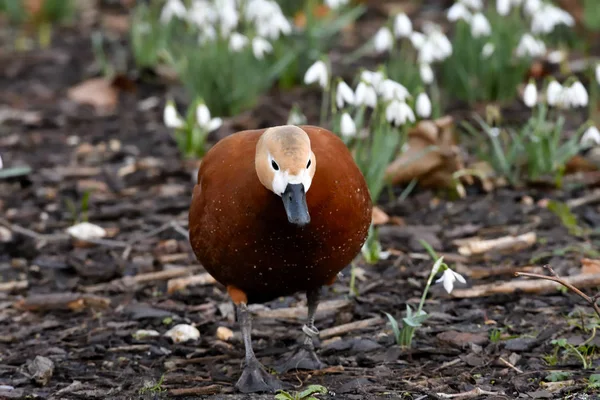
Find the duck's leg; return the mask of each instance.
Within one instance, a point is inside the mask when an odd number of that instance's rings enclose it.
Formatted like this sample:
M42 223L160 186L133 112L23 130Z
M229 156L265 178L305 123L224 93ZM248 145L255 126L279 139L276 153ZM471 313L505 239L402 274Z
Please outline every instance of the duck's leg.
M245 348L245 361L243 364L243 371L241 376L235 385L237 389L244 393L259 392L274 392L282 388L281 382L274 376L268 373L257 359L252 348L251 335L251 317L245 302L242 302L236 305L237 311L237 318L240 325Z
M319 333L318 329L314 325L316 312L320 298L320 288L318 289L307 291L308 323L301 328L305 335L303 342L292 358L288 360L283 364L275 369L281 373L294 369L318 370L324 367L323 363L318 358L315 352L313 338L317 337Z

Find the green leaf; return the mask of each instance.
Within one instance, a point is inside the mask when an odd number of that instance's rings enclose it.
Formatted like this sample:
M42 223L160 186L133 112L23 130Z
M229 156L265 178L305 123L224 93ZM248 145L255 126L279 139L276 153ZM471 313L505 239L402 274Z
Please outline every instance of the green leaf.
M567 346L567 340L564 338L560 338L562 339L556 339L551 341L551 344L561 347L563 347L563 348Z
M600 384L600 374L592 374L588 379L590 383L599 384Z
M311 385L306 388L306 389L299 393L298 398L303 399L314 394L327 394L329 390L325 387L321 385Z
M386 312L385 313L390 323L393 332L397 342L398 342L400 335L400 329L397 321L393 316Z
M273 399L278 400L294 400L294 399L291 395L284 391L279 392L281 393L276 394L275 398Z
M545 377L546 380L552 382L558 382L566 380L572 375L572 373L567 371L553 371Z

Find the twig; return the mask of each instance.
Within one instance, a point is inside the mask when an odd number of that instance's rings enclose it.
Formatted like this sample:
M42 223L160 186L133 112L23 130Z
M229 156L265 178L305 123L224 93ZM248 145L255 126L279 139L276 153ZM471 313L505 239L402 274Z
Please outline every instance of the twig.
M344 334L357 330L359 330L379 325L386 321L382 318L377 317L345 324L341 325L331 328L320 331L319 337L323 339Z
M455 365L463 362L463 360L459 358L452 360L444 363L440 366L434 369L433 372L437 372L441 370Z
M198 270L199 266L194 266L192 267L177 267L155 272L146 273L133 276L128 276L116 279L107 283L103 283L95 285L84 287L83 291L90 293L94 293L121 286L134 286L138 284L146 283L154 281L162 281L185 276Z
M3 283L0 283L0 292L10 292L18 290L20 290L28 288L28 284L29 284L27 280L23 280L19 281L11 281Z
M517 372L517 373L522 374L523 372L522 370L515 366L513 364L501 357L499 357L499 361L503 363L503 364Z
M171 389L168 393L172 396L194 396L209 395L216 394L221 392L221 385L210 385L208 386L202 386L187 388L179 388Z
M455 289L449 296L456 298L465 298L482 297L500 294L510 294L518 292L540 294L555 291L561 284L557 282L549 282L553 280L546 276L524 273L515 273L523 275L527 274L530 276L539 277L541 280L533 280L513 281L501 283L484 284L465 289ZM600 274L582 274L562 279L566 282L581 287L594 287L600 285Z
M165 223L157 228L130 240L126 244L125 249L122 254L122 259L127 259L133 247L133 245L141 241L157 235L171 228L183 236L187 239L189 239L189 234L182 227L177 221L172 220Z
M453 394L437 393L438 397L449 399L455 398L453 399L468 399L475 398L482 395L502 395L504 392L493 392L484 390L477 387L470 391L461 393Z
M597 295L593 297L588 296L572 284L573 280L566 279L560 278L550 265L544 265L544 268L547 269L552 276L548 276L531 273L521 272L516 272L515 275L518 276L526 276L556 282L562 285L570 290L579 296L591 305L599 318L600 318L600 308L597 303ZM591 277L599 274L594 275L588 275L587 278L591 280Z
M569 200L565 204L571 209L577 208L584 205L597 202L600 201L600 190L596 190L582 197Z
M252 311L251 312L256 318L275 319L284 319L297 320L306 318L307 312L308 311L306 306L295 307ZM349 306L353 303L348 300L331 300L320 303L315 316L317 320L328 314L337 313L342 309Z
M199 286L213 284L217 281L210 274L206 273L201 273L201 274L189 276L187 277L170 279L167 283L167 293L170 294L188 287L189 286Z

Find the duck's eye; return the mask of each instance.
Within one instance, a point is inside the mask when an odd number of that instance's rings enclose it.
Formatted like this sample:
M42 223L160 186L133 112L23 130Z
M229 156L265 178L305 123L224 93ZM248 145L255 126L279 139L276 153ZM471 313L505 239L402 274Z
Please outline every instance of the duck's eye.
M273 160L272 159L271 165L274 170L277 171L279 170L279 167L277 163Z
M311 160L309 160L306 167L308 169L311 165Z

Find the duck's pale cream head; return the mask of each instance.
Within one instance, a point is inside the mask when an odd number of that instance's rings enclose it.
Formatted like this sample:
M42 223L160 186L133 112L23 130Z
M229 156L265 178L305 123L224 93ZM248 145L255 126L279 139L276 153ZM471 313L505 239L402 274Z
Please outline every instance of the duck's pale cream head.
M259 180L266 188L282 198L289 222L301 226L310 223L310 218L306 202L306 194L310 187L316 170L316 158L311 149L310 140L306 132L297 126L288 125L269 128L263 133L257 144L255 159L255 167Z

